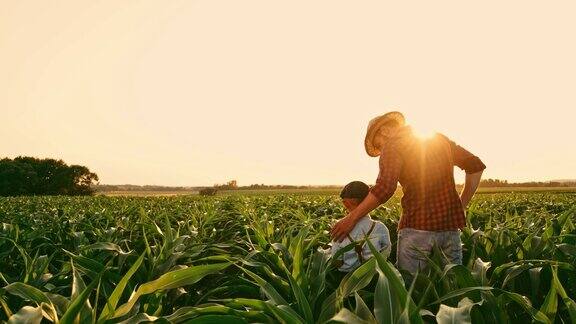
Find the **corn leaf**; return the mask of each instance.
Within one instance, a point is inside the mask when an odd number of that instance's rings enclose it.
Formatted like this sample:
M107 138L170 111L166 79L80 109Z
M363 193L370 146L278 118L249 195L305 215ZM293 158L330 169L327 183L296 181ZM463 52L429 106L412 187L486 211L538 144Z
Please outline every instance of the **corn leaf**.
M101 323L108 318L110 314L114 312L119 301L130 279L138 269L142 263L146 252L144 252L136 261L127 272L120 281L110 296L98 319L98 323Z
M206 276L225 269L231 265L231 262L222 263L193 266L189 268L172 271L165 274L153 281L144 284L139 287L126 303L119 307L110 318L115 318L123 316L129 313L135 304L141 296L153 293L162 290L171 289L193 284L197 282Z
M8 321L8 324L40 324L42 320L43 316L42 310L41 306L33 307L29 306L25 306L20 309L17 313L11 316Z

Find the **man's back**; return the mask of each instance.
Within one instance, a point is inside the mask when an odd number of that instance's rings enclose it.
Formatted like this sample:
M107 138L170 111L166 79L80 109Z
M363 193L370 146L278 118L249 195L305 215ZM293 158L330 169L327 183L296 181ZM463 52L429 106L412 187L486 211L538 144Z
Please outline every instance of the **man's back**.
M450 140L444 135L438 134L429 139L420 139L415 136L409 127L405 127L386 143L380 158L380 165L381 173L375 187L372 191L375 195L380 197L387 196L396 185L396 180L400 183L404 194L402 200L403 213L398 229L409 228L432 231L456 230L465 226L464 212L460 198L456 190L453 173L453 167L457 166L471 173L484 169L484 164L475 156Z
M376 221L371 219L370 216L365 216L356 224L353 230L349 233L348 237L341 242L333 241L330 253L332 255L336 254L338 250L344 248L353 242L357 242L362 247L358 251L354 248L344 253L341 257L343 262L339 269L341 271L347 272L351 271L360 265L362 261L364 261L372 257L373 255L368 245L363 241L367 237L377 250L389 254L391 246L390 237L388 229L382 222Z

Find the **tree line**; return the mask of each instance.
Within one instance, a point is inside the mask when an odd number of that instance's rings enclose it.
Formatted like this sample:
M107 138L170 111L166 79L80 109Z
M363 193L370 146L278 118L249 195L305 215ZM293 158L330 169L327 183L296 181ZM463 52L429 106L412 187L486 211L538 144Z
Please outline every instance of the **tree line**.
M480 183L480 187L576 187L576 180L555 181L539 182L533 182L511 183L506 180L492 179L483 179Z
M97 182L98 178L97 174L90 171L87 167L79 165L67 165L63 160L49 159L42 159L31 157L24 157L20 156L13 159L5 158L0 160L0 196L46 195L89 195L94 193L93 183Z

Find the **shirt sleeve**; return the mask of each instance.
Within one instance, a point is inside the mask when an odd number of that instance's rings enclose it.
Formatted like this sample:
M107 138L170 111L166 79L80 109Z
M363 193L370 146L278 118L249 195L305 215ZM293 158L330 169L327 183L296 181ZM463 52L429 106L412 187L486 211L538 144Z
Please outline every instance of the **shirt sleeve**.
M397 188L397 185L402 168L403 162L402 158L393 143L383 146L379 161L379 174L375 184L371 189L371 193L377 197L380 203L384 203L393 195Z
M388 257L391 251L391 243L388 229L382 222L377 222L376 229L375 228L376 234L376 242L372 241L374 245L382 255Z
M384 236L383 245L383 249L390 250L392 245L391 243L390 234L388 228L384 225L383 227L385 235Z
M476 173L482 171L486 168L485 164L476 156L446 137L448 141L454 164L464 171L468 174Z
M331 243L331 245L329 253L330 256L333 257L337 251L338 251L340 247L339 248L339 243L335 240L334 239Z

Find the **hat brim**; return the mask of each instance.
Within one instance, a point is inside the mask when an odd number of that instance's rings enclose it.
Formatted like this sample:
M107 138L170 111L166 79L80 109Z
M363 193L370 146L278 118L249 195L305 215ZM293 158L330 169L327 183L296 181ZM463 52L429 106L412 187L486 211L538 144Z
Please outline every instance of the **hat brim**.
M374 146L374 141L375 137L379 132L380 128L388 123L393 122L397 122L401 126L405 126L405 119L402 113L394 111L395 112L390 112L372 119L369 123L364 143L366 152L369 156L373 157L380 156L381 152L380 148Z

